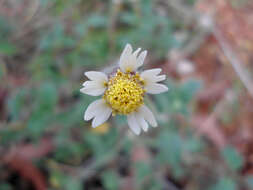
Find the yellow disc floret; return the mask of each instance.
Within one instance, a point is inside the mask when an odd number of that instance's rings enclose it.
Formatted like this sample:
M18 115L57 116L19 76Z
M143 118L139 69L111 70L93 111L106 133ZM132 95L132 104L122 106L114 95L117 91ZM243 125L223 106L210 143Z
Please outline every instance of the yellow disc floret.
M133 74L129 72L128 73L124 73L119 70L118 70L114 77L110 78L107 84L107 89L103 97L112 109L113 110L113 114L128 114L134 111L143 104L144 92L145 92L143 88L142 81L138 73Z

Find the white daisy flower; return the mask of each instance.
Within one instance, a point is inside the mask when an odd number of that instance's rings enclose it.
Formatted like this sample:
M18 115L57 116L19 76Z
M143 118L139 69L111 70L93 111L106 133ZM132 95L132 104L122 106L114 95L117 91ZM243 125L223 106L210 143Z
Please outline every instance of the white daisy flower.
M144 71L139 74L136 70L142 65L147 54L147 51L141 51L139 47L134 53L130 44L127 44L124 49L119 61L119 68L116 73L114 73L108 76L101 72L93 71L85 72L85 74L90 80L83 83L83 87L80 91L83 93L93 96L98 96L102 95L102 98L95 101L90 104L84 114L84 120L88 121L92 119L92 127L94 128L102 124L108 120L111 115L121 114L122 115L126 115L128 124L131 130L137 135L141 134L141 129L147 132L149 124L150 125L156 128L157 124L155 117L148 107L144 105L144 93L157 94L165 92L169 89L165 85L158 83L166 79L166 75L159 75L162 70L160 68L147 70Z

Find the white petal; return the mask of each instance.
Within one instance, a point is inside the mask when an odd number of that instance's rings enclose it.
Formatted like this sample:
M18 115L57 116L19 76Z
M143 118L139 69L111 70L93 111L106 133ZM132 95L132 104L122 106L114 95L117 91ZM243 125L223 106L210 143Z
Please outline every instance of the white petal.
M144 62L145 58L147 54L147 51L146 50L142 52L141 53L138 57L137 59L137 63L138 67L142 66Z
M144 76L142 77L152 75L153 76L157 75L163 70L160 68L154 68L156 69L151 69L143 71L141 74L141 76Z
M161 92L165 92L169 89L164 85L162 84L158 84L156 83L162 81L166 79L166 75L158 75L161 71L161 69L159 68L155 69L147 70L143 72L142 72L140 76L144 81L145 88L147 91L147 93L156 94L163 93Z
M136 61L136 57L134 55L130 55L124 60L123 61L120 65L120 69L124 72L131 71L129 72L133 71L136 71L137 67Z
M131 56L133 50L131 45L129 44L127 44L124 49L120 57L119 64L120 67L122 71L125 71L126 65L128 61L130 56Z
M147 51L142 52L139 56L138 55L140 51L141 51L141 48L139 48L132 53L133 50L130 44L127 44L121 55L119 63L120 68L123 72L130 71L135 71L143 64L145 57L147 53ZM138 56L138 59L137 57Z
M139 135L141 131L140 127L135 117L135 115L133 112L131 115L130 113L127 117L128 124L131 130L137 135Z
M121 55L121 58L125 58L123 57L127 56L131 55L133 50L131 45L130 44L126 44L126 45Z
M87 88L83 87L85 88L80 89L81 92L88 95L93 96L99 96L103 94L105 90L105 88Z
M139 108L139 112L142 117L147 121L148 121L151 126L156 127L157 125L156 119L155 118L153 114L147 106L143 105Z
M88 121L89 120L96 116L99 111L102 106L103 108L103 104L105 104L104 100L102 99L98 99L100 100L96 100L89 105L85 112L84 116L84 120Z
M103 94L106 88L102 82L94 81L87 81L83 83L83 86L85 86L81 89L80 90L82 93L87 94L93 96L98 96Z
M101 106L99 111L95 117L92 121L92 127L94 128L102 124L109 119L110 116L112 112L112 109L105 104L102 106Z
M143 71L140 76L142 76L140 77L144 79L148 78L153 77L159 74L162 70L163 69L157 68L155 69L151 69Z
M102 81L106 82L108 79L107 75L102 72L92 71L87 71L89 72L85 72L85 75L91 80L98 81Z
M135 51L134 52L132 55L136 57L137 57L138 53L140 52L141 48L139 48Z
M154 82L158 82L162 81L166 79L166 75L158 75L160 76L156 76Z
M144 85L149 85L151 83L155 83L160 82L166 79L166 75L157 75L159 76L155 75L144 75L141 77L144 81Z
M82 86L90 88L95 88L101 83L99 83L96 81L85 81L82 85Z
M147 91L147 93L153 94L157 94L162 93L168 91L168 87L162 84L154 83L148 83L145 88Z
M141 114L142 113L137 112L135 116L138 123L145 132L147 132L148 128L148 123L146 122Z

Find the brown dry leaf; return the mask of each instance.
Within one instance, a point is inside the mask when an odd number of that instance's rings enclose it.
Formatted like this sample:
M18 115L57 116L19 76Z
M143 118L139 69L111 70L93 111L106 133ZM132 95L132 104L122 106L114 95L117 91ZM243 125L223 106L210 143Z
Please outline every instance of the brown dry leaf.
M252 128L253 119L252 100L246 92L242 90L241 94L238 98L238 108L233 108L235 112L241 114L234 114L229 111L232 116L232 120L228 123L218 123L217 118L211 116L211 119L206 120L208 117L208 111L215 102L210 100L217 95L218 98L221 94L217 93L217 94L210 89L210 93L200 95L200 116L196 117L194 122L201 129L201 133L205 134L214 142L219 146L227 142L232 143L238 150L244 154L245 159L244 174L252 173L253 163L253 149L251 148L253 144L252 138L253 134L253 126ZM234 6L232 1L224 0L205 0L203 1L198 1L196 8L200 12L212 15L212 12L215 20L217 29L221 34L241 62L241 66L252 72L252 63L253 58L252 54L253 50L253 14L252 10L253 6L253 1L248 1L244 4L240 1L241 6ZM197 64L198 71L200 76L205 79L206 83L212 86L226 80L230 82L238 79L228 61L223 54L215 38L211 36L193 57L194 60ZM207 105L204 114L202 108ZM203 133L202 126L206 126Z
M214 100L218 101L216 100L222 98L225 92L228 87L228 82L226 81L222 81L219 83L215 83L211 85L207 88L201 91L198 95L198 100L201 101L208 101L216 99Z
M221 130L216 117L215 116L203 115L198 114L200 115L193 117L192 122L193 126L195 126L198 134L200 135L204 135L220 149L224 148L227 143L227 142Z
M51 138L43 138L38 145L30 144L20 145L13 148L7 153L4 159L5 160L9 160L13 158L14 157L21 157L22 159L31 160L33 159L42 157L53 151L54 147L53 143Z
M5 162L8 166L8 167L15 171L19 173L21 177L32 182L34 186L37 190L43 190L47 189L46 185L46 181L45 178L38 168L36 168L32 162L32 159L39 158L44 156L53 151L54 147L53 143L51 138L45 138L41 140L41 141L37 146L32 144L20 145L14 148L13 148L8 152L7 152L3 158L4 164Z
M219 45L216 40L213 36L210 36L194 55L192 57L193 62L196 63L196 75L204 80L207 85L215 83L219 83L224 80L231 81L234 77L233 72L234 74L233 68L229 67L226 67L227 61L227 60L220 48Z
M6 110L5 104L6 99L5 101L6 97L7 99L7 94L8 94L7 90L0 88L0 120L3 120L6 116L6 112L5 108Z
M31 161L24 159L21 157L16 157L12 156L14 157L9 158L7 163L9 167L13 170L18 172L24 179L31 181L34 186L36 190L45 190L47 189L46 185L46 181L45 178L39 170L39 169L35 167Z
M224 37L229 41L234 50L238 53L242 62L246 64L250 63L253 57L251 52L253 51L253 21L252 23L253 18L253 14L252 10L253 6L253 2L248 0L248 3L245 3L240 6L233 6L231 1L223 0L206 0L204 1L200 1L197 5L197 9L204 13L208 13L215 12L214 17L219 29Z

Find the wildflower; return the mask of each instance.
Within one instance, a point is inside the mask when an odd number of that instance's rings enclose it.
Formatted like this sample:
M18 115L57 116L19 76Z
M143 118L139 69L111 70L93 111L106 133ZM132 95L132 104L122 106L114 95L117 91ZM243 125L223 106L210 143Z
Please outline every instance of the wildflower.
M94 128L102 124L108 120L111 114L114 116L115 114L127 115L127 121L130 128L135 134L139 135L142 129L146 132L148 129L148 123L155 128L157 125L156 119L148 107L144 105L144 97L145 93L153 94L157 94L168 91L168 88L164 85L157 82L165 80L166 76L164 75L160 75L161 69L159 68L147 70L140 73L136 72L138 68L143 65L144 60L147 54L147 51L141 51L139 47L134 53L130 44L127 44L124 49L119 61L119 69L114 73L108 76L101 72L93 71L85 72L85 74L90 80L83 83L83 87L80 91L83 93L93 96L98 96L103 95L102 98L95 101L90 104L84 114L84 120L92 120L92 127Z

